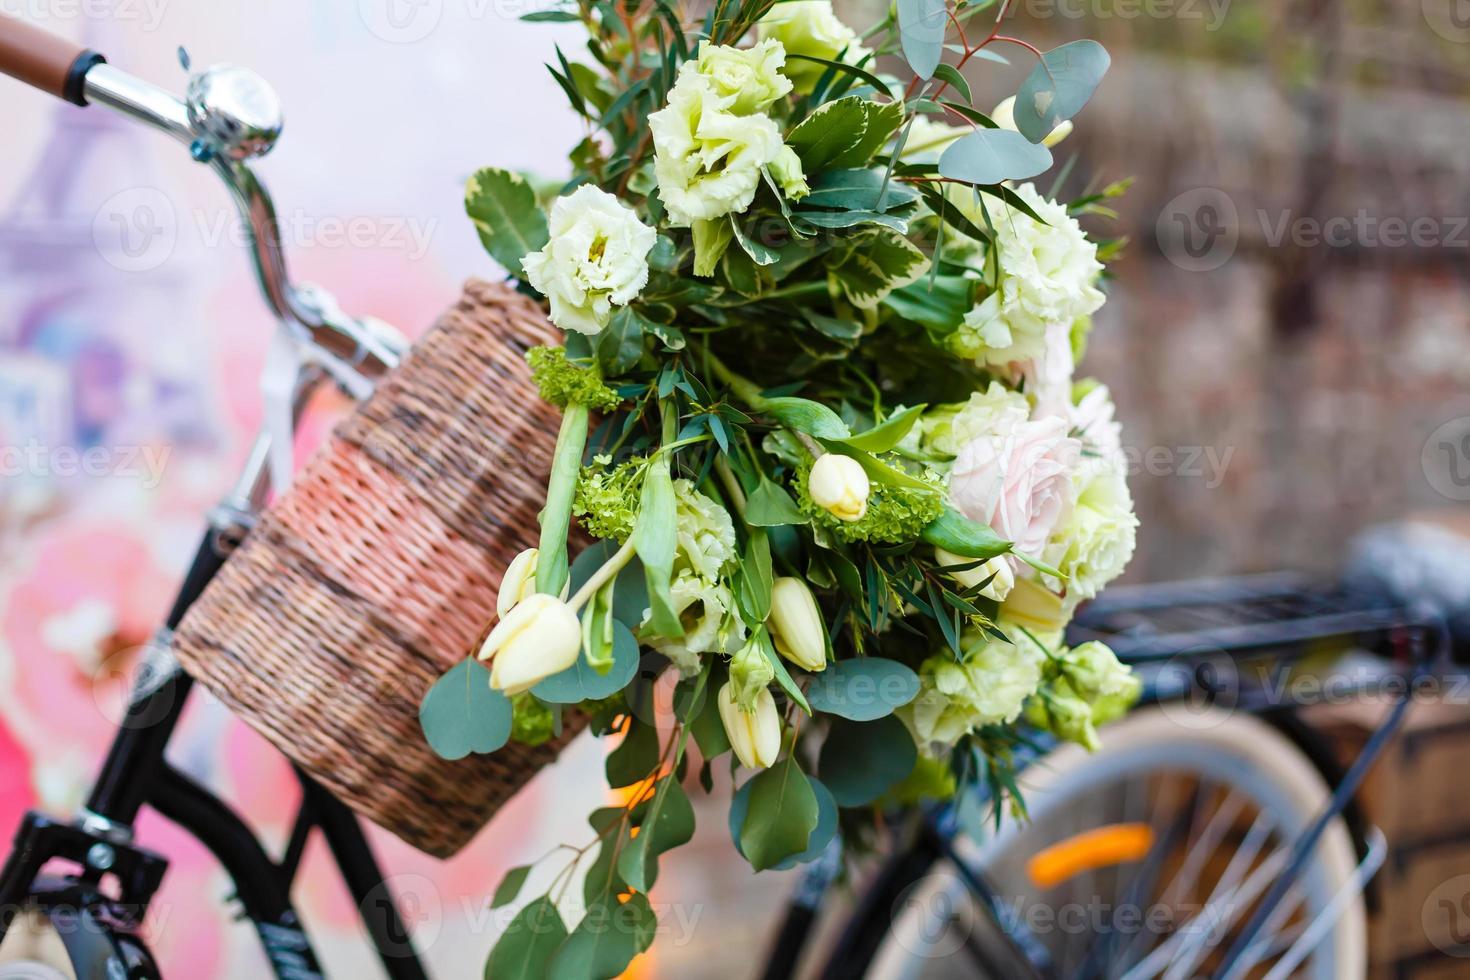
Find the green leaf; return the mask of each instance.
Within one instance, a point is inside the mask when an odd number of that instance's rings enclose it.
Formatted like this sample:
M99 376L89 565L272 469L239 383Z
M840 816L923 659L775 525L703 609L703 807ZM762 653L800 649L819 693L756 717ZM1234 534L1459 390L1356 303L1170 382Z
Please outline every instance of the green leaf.
M1040 61L1023 82L1016 98L1014 115L1017 128L1030 142L1039 143L1061 122L1073 118L1089 101L1110 65L1110 56L1100 43L1090 40L1078 40L1060 46L1044 54Z
M575 664L563 671L546 678L534 686L531 692L540 700L554 704L575 704L584 700L605 698L623 689L636 675L639 662L638 644L628 627L614 619L613 626L612 665L605 674L600 672L581 655Z
M784 761L750 779L747 811L739 833L739 849L756 871L772 868L784 860L804 852L819 821L819 810L816 795L806 776L789 755Z
M812 209L794 211L794 218L806 225L818 228L839 229L851 228L863 225L877 225L901 234L906 233L909 227L907 218L896 214L868 211L825 211Z
M531 864L512 868L508 871L495 891L490 908L498 908L507 905L514 901L524 884L532 868Z
M777 681L785 693L809 715L812 713L808 702L801 690L792 677L785 663L776 650L768 629L763 625L755 632L755 640L759 645L762 653L771 664Z
M999 127L989 116L967 105L949 99L940 99L940 104L951 109L977 125L985 128L994 129Z
M616 308L607 327L592 338L592 347L605 377L617 377L627 373L637 364L643 353L643 339L646 320L630 306Z
M838 415L826 406L814 401L792 396L765 398L760 407L760 411L776 419L786 426L819 438L843 439L851 435L848 428Z
M828 166L835 168L855 168L865 166L880 149L887 143L902 124L904 115L903 105L898 102L880 103L864 100L862 104L865 120L861 137L831 160Z
M657 727L634 720L619 745L609 753L606 763L606 775L609 788L616 789L633 785L646 778L659 766L660 748Z
M659 855L686 843L693 837L695 829L695 813L685 792L675 776L667 776L661 780L638 834L623 850L618 859L619 872L630 887L645 894L653 885L657 877Z
M660 453L649 466L642 489L639 514L634 534L635 548L644 565L651 612L651 626L657 634L671 638L681 637L684 631L679 616L674 609L670 589L676 546L676 503L667 454Z
M769 616L774 578L768 535L764 528L752 528L739 572L739 600L740 610L747 622L762 623Z
M922 538L925 542L962 557L978 560L985 560L1011 552L1011 543L999 537L991 528L970 519L947 503L943 514L924 529Z
M844 169L824 172L812 181L810 194L801 200L801 208L818 207L882 212L917 201L920 193L905 184L888 181L886 187L883 173L870 169Z
M626 902L610 896L589 904L582 919L558 949L544 976L560 978L586 978L590 980L613 980L624 972L633 958L648 947L654 936L657 921L645 895L635 893Z
M917 282L893 291L884 301L884 305L902 317L924 326L934 337L946 337L956 329L965 315L974 305L974 281L966 277L941 275Z
M882 453L891 450L905 438L917 422L927 405L921 404L909 407L891 416L878 426L843 440L846 445L870 453Z
M523 276L521 261L525 256L541 249L550 240L545 216L537 205L534 191L528 182L518 174L500 168L483 168L470 177L466 186L465 206L487 251L512 276Z
M855 319L844 319L822 315L805 308L800 311L804 320L828 338L838 341L849 347L853 346L862 334L863 324Z
M709 696L698 714L690 724L690 729L700 753L707 762L730 750L730 742L718 712L717 697Z
M863 81L888 98L893 98L892 92L886 84L875 75L855 65L815 56L788 52L786 56L786 61L798 60L816 63L849 75Z
M580 19L577 14L569 11L551 10L545 10L523 14L518 20L530 23L567 23L578 22Z
M773 866L774 870L786 870L815 860L821 856L837 832L839 824L839 814L837 805L830 791L820 781L808 777L808 781L816 796L818 807L818 821L803 852L789 856ZM729 830L736 849L740 851L740 831L748 814L750 797L754 782L753 778L740 787L732 797L728 820Z
M806 524L809 519L800 509L784 488L763 476L757 488L748 498L745 515L746 523L753 526L767 527Z
M541 897L525 906L515 917L497 942L485 965L484 980L545 980L552 957L567 938L568 933L554 902L548 897Z
M853 249L841 262L829 267L829 276L835 279L849 302L861 309L873 309L893 290L917 281L928 269L929 259L920 249L901 235L888 231L882 231Z
M951 85L962 97L966 104L970 103L973 97L968 82L955 66L948 64L940 64L935 71L935 76L941 80Z
M911 702L919 692L919 678L910 668L896 661L873 657L860 657L835 662L814 677L806 692L813 710L843 717L858 722L873 721L891 714L895 709Z
M779 252L765 245L750 238L741 226L735 216L731 215L729 220L735 240L750 259L758 266L764 267L775 264L780 256Z
M966 135L947 148L940 157L939 173L946 178L982 185L1034 177L1052 166L1052 154L1046 147L1033 143L1017 132L1005 129L981 129Z
M616 865L617 856L631 838L630 826L622 807L608 807L596 810L589 816L589 823L602 839L597 856L589 867L583 883L584 902L589 905L622 891L626 886L619 875Z
M841 807L863 806L875 800L910 773L917 759L917 748L904 723L890 715L872 722L858 722L840 718L834 721L819 754L818 774Z
M489 685L490 671L475 659L467 658L445 673L429 690L420 706L419 719L429 745L440 757L450 760L462 759L472 753L491 753L504 745L510 736L513 714L510 701L502 692L491 689Z
M948 0L898 0L897 5L901 44L905 60L920 78L927 80L934 76L943 56L943 43L948 24Z
M811 175L830 167L832 163L863 140L868 123L868 114L864 106L865 100L856 96L849 96L821 106L792 130L787 138L787 143L795 150L802 162L805 173Z

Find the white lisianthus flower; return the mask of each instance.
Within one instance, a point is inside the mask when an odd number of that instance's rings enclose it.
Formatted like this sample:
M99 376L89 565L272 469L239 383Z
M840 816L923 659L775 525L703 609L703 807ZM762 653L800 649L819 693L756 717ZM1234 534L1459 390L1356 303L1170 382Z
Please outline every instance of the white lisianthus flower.
M704 74L682 73L670 93L667 107L648 116L655 150L655 173L659 195L674 226L689 227L696 221L746 211L754 197L764 169L776 160L784 146L778 126L765 114L737 115L729 111L735 97L719 95L715 82Z
M713 45L706 41L701 42L696 60L681 65L680 73L693 72L709 77L716 95L732 100L726 110L741 115L762 112L792 91L792 81L781 72L786 60L786 51L778 40L766 39L747 49L724 45Z
M948 650L927 658L920 667L920 692L912 703L899 710L900 717L909 725L920 747L951 746L961 737L979 726L1013 722L1041 682L1041 652L1022 636L1014 643L967 634L965 640L971 644L958 662Z
M782 44L787 55L802 55L836 61L841 54L844 63L857 64L871 53L859 41L858 35L837 17L829 0L793 0L776 4L757 24L758 36L762 39L773 38ZM783 71L800 89L809 90L827 69L819 63L788 58Z
M1075 403L1070 413L1072 429L1083 443L1086 452L1109 464L1125 467L1122 443L1122 427L1115 417L1115 407L1109 390L1106 385L1086 381L1077 383Z
M1020 365L1048 356L1048 328L1054 327L1066 339L1076 319L1098 310L1105 298L1095 284L1103 265L1097 260L1097 249L1063 205L1043 198L1031 184L1024 184L1014 190L1047 224L1041 224L1019 210L1003 205L992 212L998 250L999 282L978 306L966 314L962 326L950 337L951 348L961 356L974 359L981 367Z
M991 120L1001 128L1019 132L1014 116L1016 97L1012 95L995 106L990 115ZM1070 135L1074 128L1071 120L1062 120L1052 130L1042 141L1042 146L1053 147Z
M985 391L974 392L966 403L940 406L925 413L920 420L921 444L925 452L956 457L965 446L979 437L1010 432L1029 417L1030 409L1025 397L992 380Z
M1066 576L1068 595L1081 599L1092 598L1109 582L1122 573L1134 553L1138 523L1123 471L1117 466L1084 466L1076 479L1076 500L1067 518L1058 524L1043 555L1046 561Z
M657 233L640 221L635 213L612 195L588 184L554 202L549 221L550 238L545 248L524 257L521 264L531 285L550 300L550 318L559 328L591 335L599 333L611 319L613 306L623 306L635 299L646 285L649 274L648 255L655 243Z
M676 638L646 636L643 641L664 655L686 676L696 675L702 667L702 654L729 653L741 647L745 637L745 626L738 616L733 614L734 600L729 588L721 583L710 583L686 568L678 573L671 584L672 607L679 616L685 632L683 636Z
M695 488L691 480L681 479L674 482L676 501L676 530L679 566L688 568L707 583L717 582L722 572L736 554L736 541L732 517L721 505Z

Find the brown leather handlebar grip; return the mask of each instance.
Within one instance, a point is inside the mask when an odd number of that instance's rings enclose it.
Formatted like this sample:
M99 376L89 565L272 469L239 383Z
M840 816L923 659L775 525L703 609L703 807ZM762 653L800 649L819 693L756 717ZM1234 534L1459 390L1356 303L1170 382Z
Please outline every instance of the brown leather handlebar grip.
M57 97L78 105L85 105L84 82L86 72L97 63L105 60L101 55L8 15L0 14L0 72Z

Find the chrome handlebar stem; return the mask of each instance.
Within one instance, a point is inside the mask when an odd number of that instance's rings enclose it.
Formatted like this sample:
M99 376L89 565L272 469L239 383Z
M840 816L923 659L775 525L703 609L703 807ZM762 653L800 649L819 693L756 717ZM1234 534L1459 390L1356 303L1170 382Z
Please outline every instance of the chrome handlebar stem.
M85 100L112 109L184 142L196 160L208 164L226 185L240 215L246 233L256 279L267 304L280 323L313 348L321 364L337 385L359 398L369 385L399 362L408 345L400 333L382 322L345 315L330 295L316 286L293 284L288 274L273 203L267 190L247 162L270 151L281 131L283 119L279 102L270 86L251 70L226 65L214 66L191 76L185 100L103 62L92 66L85 75Z

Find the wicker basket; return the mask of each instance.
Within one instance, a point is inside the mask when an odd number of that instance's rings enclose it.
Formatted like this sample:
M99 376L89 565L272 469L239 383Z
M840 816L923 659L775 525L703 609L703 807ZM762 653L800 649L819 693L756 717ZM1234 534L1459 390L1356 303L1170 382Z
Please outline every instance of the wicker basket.
M534 304L505 287L472 280L460 301L415 347L410 356L335 433L286 496L268 511L181 624L176 636L177 653L189 673L351 807L427 853L447 857L468 842L503 802L555 756L581 725L570 717L560 739L533 749L512 743L493 755L446 762L427 746L417 720L418 704L434 681L468 652L492 612L502 573L518 551L532 546L560 418L539 399L522 355L530 345L555 341L554 331Z

